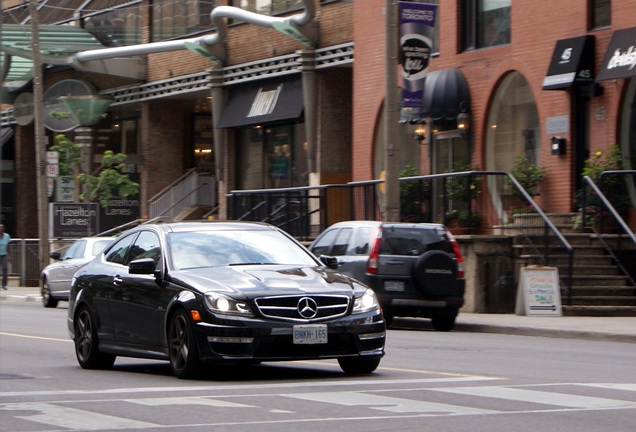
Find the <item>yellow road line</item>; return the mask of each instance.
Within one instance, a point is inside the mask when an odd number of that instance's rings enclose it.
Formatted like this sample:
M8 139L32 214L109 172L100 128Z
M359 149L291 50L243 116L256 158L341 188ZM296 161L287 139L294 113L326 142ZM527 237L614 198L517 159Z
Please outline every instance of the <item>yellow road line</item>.
M27 335L11 333L4 332L0 332L0 335L17 337L22 338L35 339L52 341L65 342L72 342L72 340L68 339L63 339L46 337L36 336Z

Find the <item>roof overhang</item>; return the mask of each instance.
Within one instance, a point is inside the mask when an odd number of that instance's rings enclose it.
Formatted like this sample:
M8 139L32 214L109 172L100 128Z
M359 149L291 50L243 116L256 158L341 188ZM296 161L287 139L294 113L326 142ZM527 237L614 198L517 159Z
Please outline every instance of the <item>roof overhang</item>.
M146 68L145 63L140 57L124 58L115 56L108 58L79 62L73 61L77 53L106 48L89 32L76 26L56 25L42 25L38 27L39 35L40 56L42 63L52 65L68 65L78 70L142 80L146 78ZM33 55L30 26L10 24L2 24L1 51L9 56L3 65L3 79L9 80L18 73L18 69L24 68L25 61L32 61Z

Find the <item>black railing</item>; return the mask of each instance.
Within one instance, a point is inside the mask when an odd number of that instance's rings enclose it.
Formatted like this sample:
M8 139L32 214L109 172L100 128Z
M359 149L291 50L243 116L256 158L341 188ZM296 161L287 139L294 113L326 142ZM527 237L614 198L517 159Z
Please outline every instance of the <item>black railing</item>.
M573 248L533 199L509 173L497 171L472 171L400 178L401 221L443 223L456 234L510 234L520 239L515 246L519 261L529 265L535 264L559 267L562 282L571 296ZM283 229L296 238L308 241L332 224L344 220L382 220L383 179L361 182L353 182L342 185L330 185L277 189L232 191L228 196L231 219L267 222Z
M626 221L631 213L633 219L636 214L634 207L630 202L630 194L629 189L634 187L636 176L636 170L618 170L616 171L606 171L601 174L598 185L589 177L583 178L580 220L581 229L595 234L607 252L612 258L623 274L625 274L632 286L636 285L636 271L633 264L636 260L636 236Z

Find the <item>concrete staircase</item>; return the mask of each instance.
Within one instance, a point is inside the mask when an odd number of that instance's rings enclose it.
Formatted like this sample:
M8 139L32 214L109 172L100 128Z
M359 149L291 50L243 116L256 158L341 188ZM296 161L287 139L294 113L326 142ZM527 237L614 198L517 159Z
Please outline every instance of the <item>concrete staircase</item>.
M589 316L636 316L636 287L631 285L628 277L622 273L612 257L604 247L600 237L612 248L616 246L618 238L617 234L603 234L583 233L572 228L576 213L548 214L553 223L561 232L574 249L573 260L571 303L568 305L569 296L566 289L562 289L561 295L564 315ZM519 267L534 264L543 264L534 250L529 247L523 236L516 236L514 243L515 258ZM562 280L567 280L567 267L559 268L559 273ZM622 247L635 247L624 241ZM636 263L636 254L633 255ZM533 215L528 217L539 217Z

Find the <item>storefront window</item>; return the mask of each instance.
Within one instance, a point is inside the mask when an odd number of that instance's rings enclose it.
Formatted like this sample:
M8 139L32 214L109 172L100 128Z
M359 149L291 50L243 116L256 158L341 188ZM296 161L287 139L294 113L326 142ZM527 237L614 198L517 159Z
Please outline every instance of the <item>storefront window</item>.
M531 89L525 78L519 72L512 72L504 78L495 93L488 117L486 136L486 169L496 171L510 171L514 164L517 156L522 156L534 164L540 165L540 125L534 97ZM493 196L498 196L503 192L501 185L489 184ZM498 203L494 204L499 207Z
M280 188L289 187L304 186L308 183L307 162L307 147L303 123L296 124L264 127L256 126L244 128L237 130L238 145L236 149L236 156L237 188L242 189Z
M92 34L103 44L110 47L116 47L137 44L141 43L141 2L124 7L99 12L86 16L83 21L84 23L84 28Z
M182 1L180 0L155 0L152 11L153 27L152 41L156 41L168 39L175 37L206 31L210 31L212 27L210 16L212 10L216 5L217 1L191 0Z
M234 0L234 5L243 9L253 12L269 15L273 15L291 10L302 8L303 4L302 0Z

